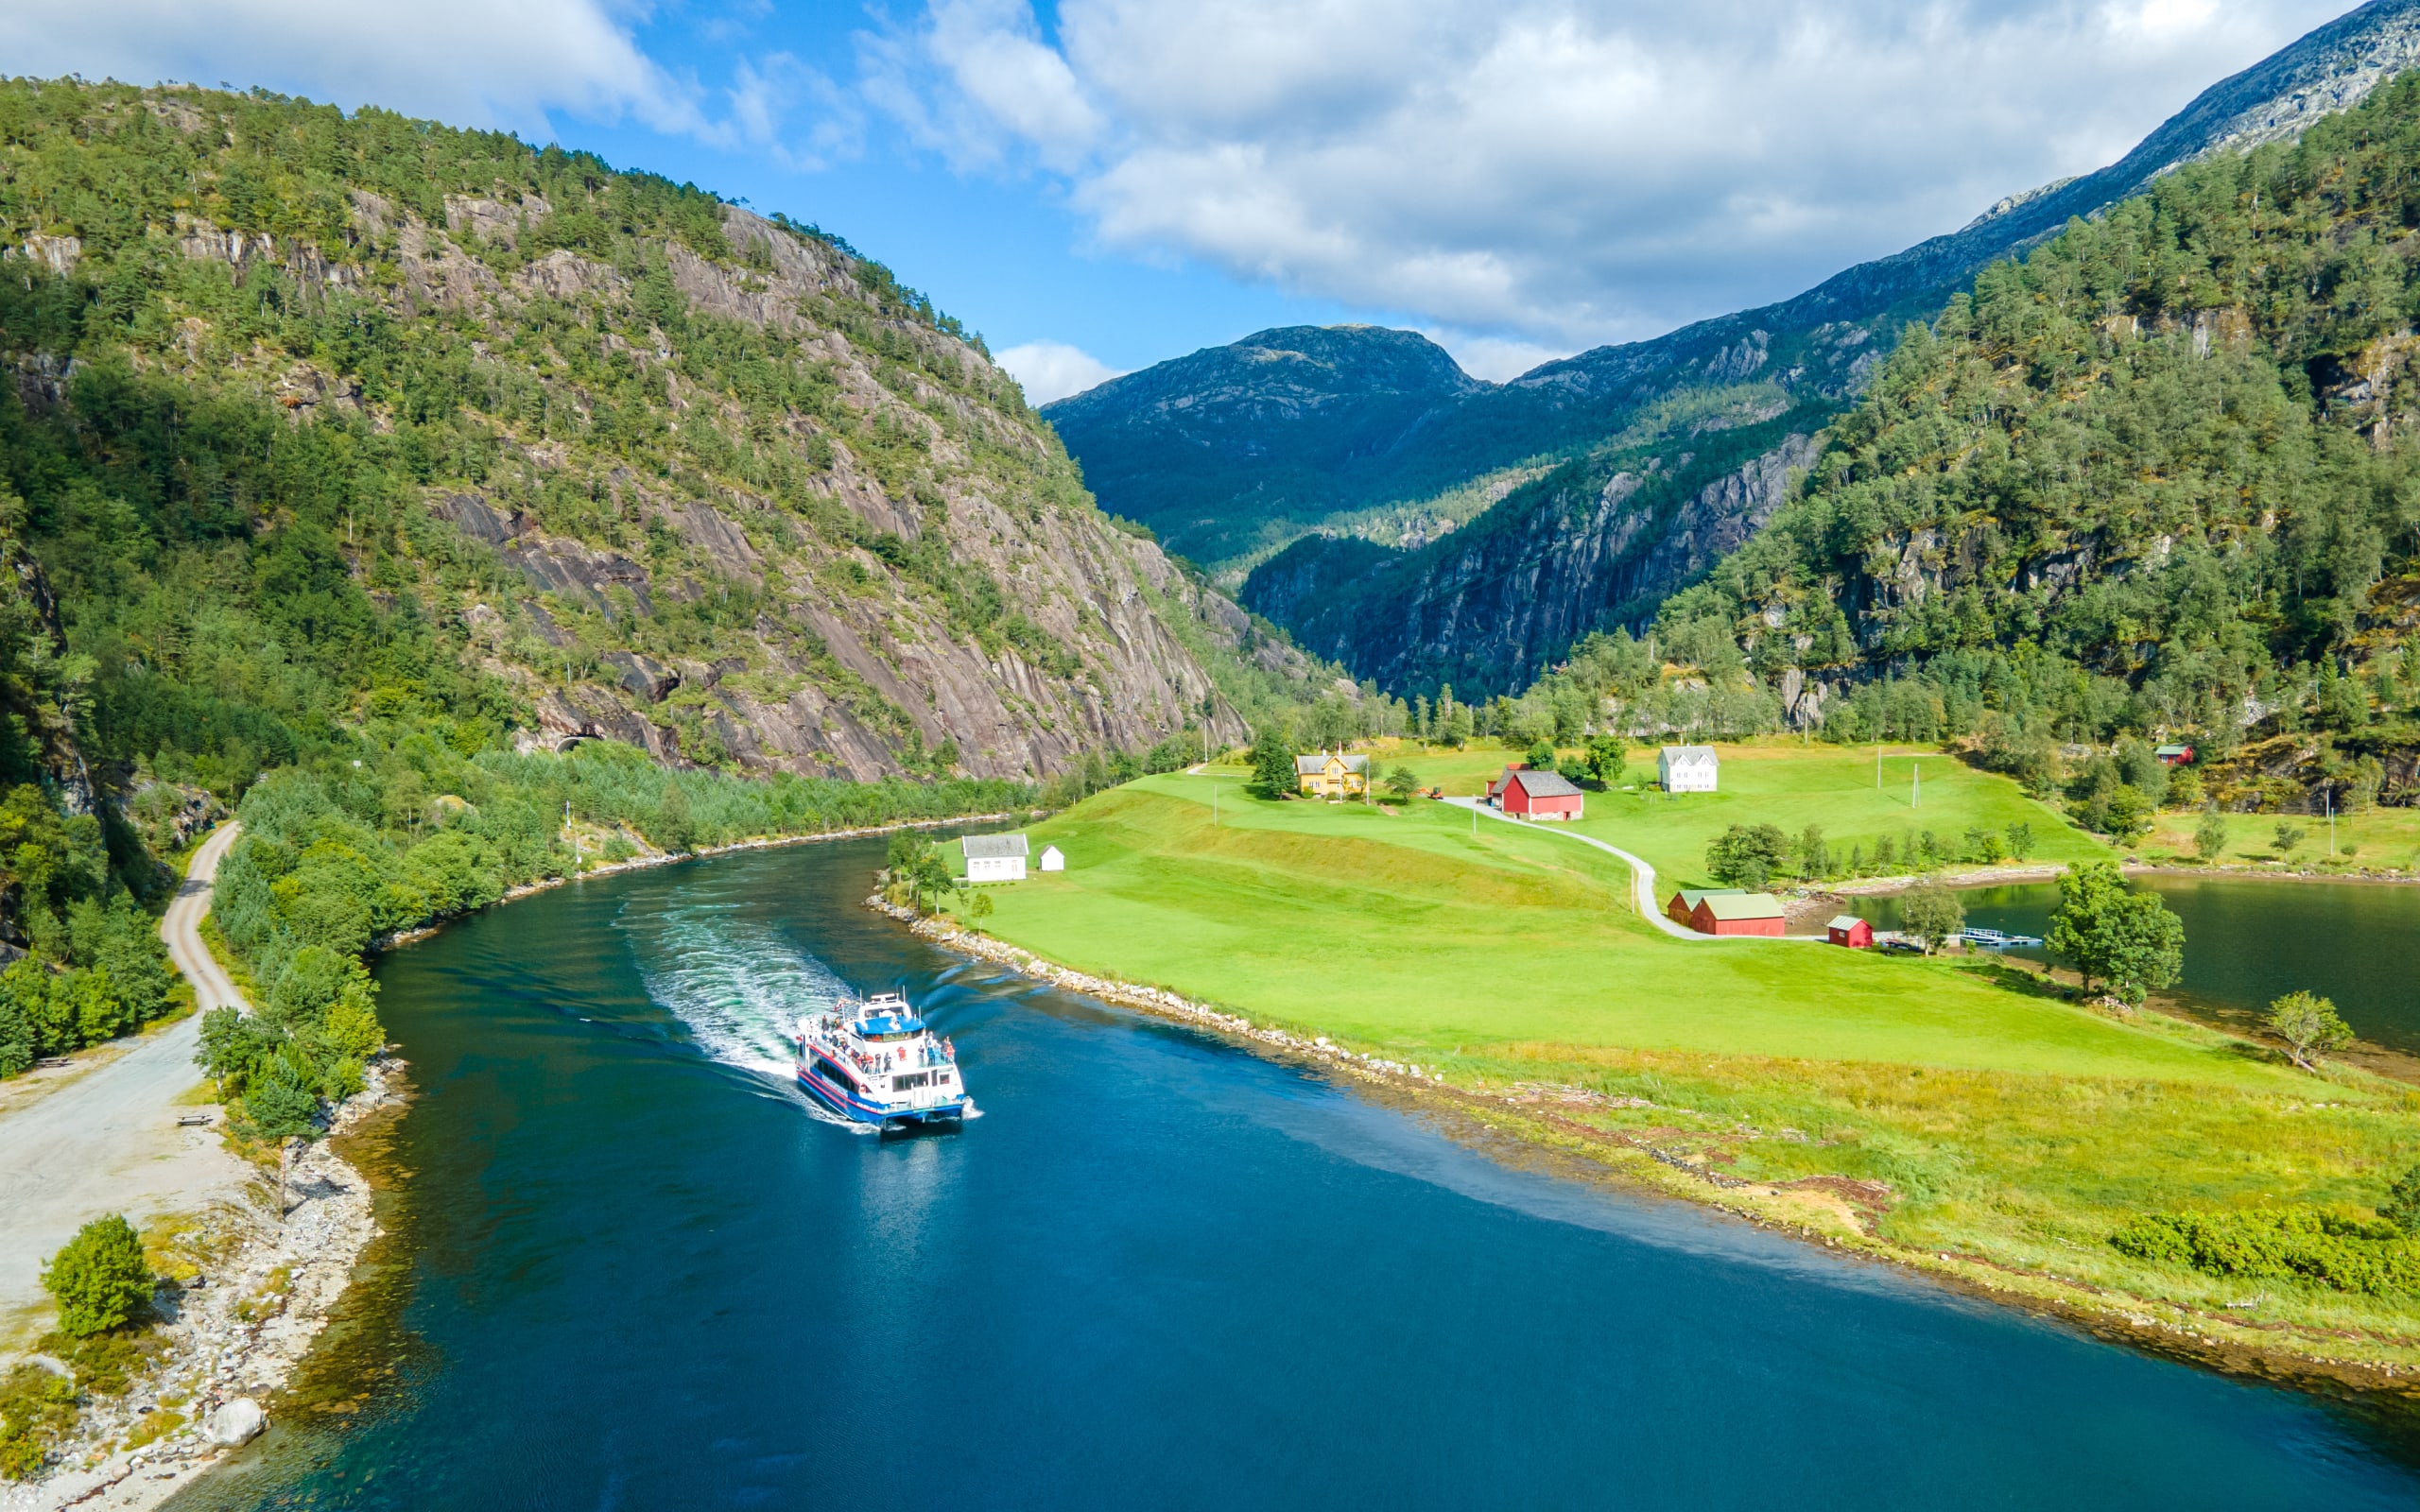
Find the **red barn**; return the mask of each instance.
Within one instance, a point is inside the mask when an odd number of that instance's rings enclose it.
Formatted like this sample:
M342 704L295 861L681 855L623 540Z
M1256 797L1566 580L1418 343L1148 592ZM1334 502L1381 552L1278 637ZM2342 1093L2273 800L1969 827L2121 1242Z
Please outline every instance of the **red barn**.
M1706 935L1781 937L1785 931L1786 913L1780 902L1770 894L1733 893L1705 895L1696 905L1690 921L1693 928Z
M1855 916L1842 915L1831 919L1827 924L1827 937L1830 944L1850 948L1872 948L1874 944L1874 932L1870 922Z
M1582 816L1583 795L1578 786L1554 772L1527 769L1508 769L1498 791L1503 812L1537 820L1577 819Z

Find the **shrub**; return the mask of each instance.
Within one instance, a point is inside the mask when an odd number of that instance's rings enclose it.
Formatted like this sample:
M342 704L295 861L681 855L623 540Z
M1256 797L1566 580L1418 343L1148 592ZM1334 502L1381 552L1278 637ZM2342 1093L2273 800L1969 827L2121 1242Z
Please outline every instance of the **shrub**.
M135 1230L123 1215L113 1215L90 1222L48 1262L41 1281L59 1303L60 1331L77 1337L85 1337L121 1326L147 1306L153 1290L153 1279Z
M19 1364L0 1379L0 1479L27 1480L43 1466L47 1446L75 1420L76 1390L64 1377L35 1364Z
M2136 1260L2183 1265L2210 1275L2246 1279L2315 1282L2339 1291L2382 1297L2420 1292L2420 1245L2391 1224L2364 1224L2306 1208L2244 1212L2149 1214L2133 1221L2110 1236L2111 1246Z

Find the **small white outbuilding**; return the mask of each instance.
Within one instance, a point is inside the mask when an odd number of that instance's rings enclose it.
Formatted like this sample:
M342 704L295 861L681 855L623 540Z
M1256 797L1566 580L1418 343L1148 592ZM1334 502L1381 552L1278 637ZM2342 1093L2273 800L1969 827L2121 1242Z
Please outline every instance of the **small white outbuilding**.
M1056 846L1046 846L1039 855L1039 870L1046 872L1057 872L1065 870L1065 860L1063 854Z
M961 843L966 864L966 876L969 883L1021 881L1027 878L1028 837L1020 833L964 836Z
M1658 765L1658 783L1668 792L1716 792L1718 787L1719 765L1716 749L1708 746L1668 746L1661 748Z

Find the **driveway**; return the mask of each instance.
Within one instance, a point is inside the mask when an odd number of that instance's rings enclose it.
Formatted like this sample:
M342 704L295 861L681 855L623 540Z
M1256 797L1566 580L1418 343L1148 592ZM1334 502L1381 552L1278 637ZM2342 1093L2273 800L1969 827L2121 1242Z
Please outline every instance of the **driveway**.
M211 879L240 827L224 825L196 852L188 875L163 919L162 934L178 967L194 986L200 1010L138 1041L133 1048L44 1096L0 1116L0 1339L24 1331L43 1298L39 1268L83 1223L116 1211L140 1225L150 1215L200 1208L215 1198L237 1196L255 1173L223 1148L215 1127L179 1127L179 1116L205 1111L175 1101L203 1079L195 1060L201 1010L242 1001L195 931L209 906Z
M1720 936L1705 935L1676 922L1666 913L1657 899L1655 868L1639 856L1610 843L1570 831L1556 823L1532 825L1490 807L1478 798L1448 798L1443 800L1501 822L1518 825L1598 849L1625 862L1632 868L1634 905L1642 916L1668 936L1698 943L1720 943L1772 936ZM1825 936L1794 936L1787 938L1822 939Z

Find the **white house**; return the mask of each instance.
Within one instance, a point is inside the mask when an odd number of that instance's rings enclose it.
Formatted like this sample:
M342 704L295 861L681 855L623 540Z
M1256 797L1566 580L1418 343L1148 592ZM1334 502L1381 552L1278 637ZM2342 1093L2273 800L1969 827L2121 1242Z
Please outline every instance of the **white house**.
M1065 861L1063 853L1056 846L1046 846L1039 855L1039 869L1045 872L1056 872L1064 870Z
M1026 880L1028 845L1027 837L1019 833L965 836L961 842L966 862L966 876L970 883Z
M1658 783L1668 792L1715 792L1718 786L1718 757L1713 747L1704 746L1668 747L1661 748L1658 765Z

